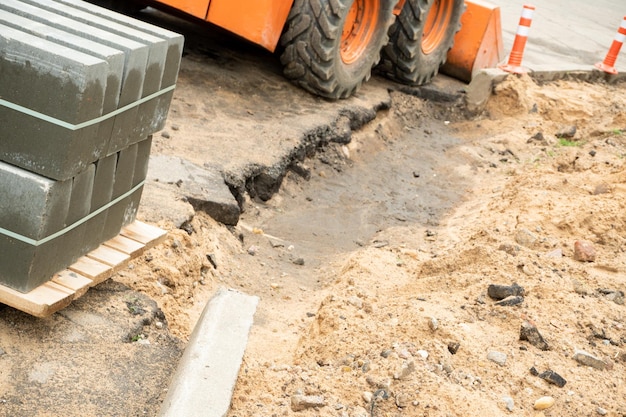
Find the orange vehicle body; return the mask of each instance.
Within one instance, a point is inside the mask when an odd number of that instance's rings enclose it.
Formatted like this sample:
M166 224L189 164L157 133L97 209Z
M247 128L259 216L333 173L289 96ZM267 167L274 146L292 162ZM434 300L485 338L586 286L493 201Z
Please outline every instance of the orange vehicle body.
M157 2L168 6L200 19L207 21L238 35L273 52L276 47L292 6L294 0L156 0ZM399 0L395 10L396 14L400 12L405 0Z

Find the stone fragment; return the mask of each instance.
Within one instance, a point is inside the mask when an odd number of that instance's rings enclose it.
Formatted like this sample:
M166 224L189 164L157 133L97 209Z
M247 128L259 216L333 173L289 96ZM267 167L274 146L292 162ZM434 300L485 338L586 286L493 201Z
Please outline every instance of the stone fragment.
M512 244L508 244L504 243L506 244L501 244L498 248L498 250L503 251L512 256L517 256L518 252L519 254L520 248L517 246Z
M617 304L620 305L624 305L624 292L616 290L602 289L598 291L603 294L607 300L612 301Z
M574 125L570 125L568 126L564 126L559 129L556 134L557 137L562 138L568 138L570 139L575 137L577 131L577 127Z
M291 396L291 409L295 412L301 411L306 409L324 407L326 404L324 397L320 396L308 395L304 395L298 392Z
M578 261L585 262L595 262L596 254L594 246L591 242L583 240L577 240L574 244L574 259Z
M429 328L433 331L436 331L438 328L438 321L436 318L432 317L430 319L429 317L428 324Z
M448 345L448 351L453 355L457 353L460 347L460 343L456 342L449 342Z
M525 292L524 288L520 286L516 283L509 285L489 284L487 293L490 297L496 300L502 300L508 297L513 296L524 296Z
M527 321L524 321L521 326L520 335L520 340L530 342L534 346L541 350L545 351L549 350L549 346L537 329L534 325Z
M548 143L544 136L542 132L537 132L537 133L528 139L527 142L528 143L536 142L541 145L547 146L549 144Z
M148 180L168 184L176 184L176 191L184 195L196 211L202 211L208 214L217 221L229 225L234 225L238 223L241 212L238 203L225 182L222 174L218 169L207 166L199 166L181 158L162 155L155 155L150 160L150 168L147 175Z
M538 240L537 236L527 229L523 228L516 232L515 240L518 244L528 248L532 249Z
M607 363L599 358L589 353L582 350L577 350L572 358L579 363L586 366L592 367L599 370L603 370L607 368Z
M506 364L507 356L505 353L503 353L496 351L490 351L487 355L487 359L501 366L503 366Z
M545 397L541 397L535 401L534 405L534 409L537 410L544 410L549 408L553 406L555 402L555 398L548 396L543 396Z
M509 397L510 396L506 396L501 399L504 401L507 411L512 412L514 411L514 402L513 398Z
M415 371L415 364L413 360L409 360L411 361L404 361L401 366L399 370L398 370L394 373L393 378L397 380L402 380L407 378L411 373Z
M362 398L366 404L368 404L372 401L373 395L373 393L369 391L364 391L362 394Z
M496 305L501 306L514 306L523 303L524 299L524 297L518 296L510 296L506 298L497 302L496 301Z
M411 398L408 394L404 393L397 393L395 396L395 400L396 406L400 408L404 408L408 407L411 403Z
M561 259L563 255L562 249L558 248L548 252L545 256L548 258L557 259Z
M610 193L611 189L609 185L605 183L601 183L601 184L596 185L595 189L594 187L593 195L597 195Z
M561 376L557 373L551 370L547 370L538 375L539 378L543 379L552 384L556 385L561 388L564 387L567 381Z

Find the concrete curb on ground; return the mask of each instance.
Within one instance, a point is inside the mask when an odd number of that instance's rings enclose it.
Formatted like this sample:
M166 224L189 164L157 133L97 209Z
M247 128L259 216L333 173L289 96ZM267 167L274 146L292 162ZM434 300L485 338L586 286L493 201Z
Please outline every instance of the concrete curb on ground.
M528 75L537 82L550 82L560 80L576 80L590 82L594 82L617 83L626 81L626 73L622 72L615 75L610 75L596 69L592 66L586 66L574 67L570 65L565 65L561 68L556 68L555 65L547 65L544 67L536 67L528 72ZM493 92L494 87L505 80L511 74L497 68L481 69L472 79L466 90L466 101L467 107L470 112L478 112L483 109Z
M159 416L164 417L222 417L226 415L230 406L232 393L236 383L256 307L259 301L258 297L245 295L236 291L222 288L208 302L192 333L190 340L171 382L168 393L162 405Z

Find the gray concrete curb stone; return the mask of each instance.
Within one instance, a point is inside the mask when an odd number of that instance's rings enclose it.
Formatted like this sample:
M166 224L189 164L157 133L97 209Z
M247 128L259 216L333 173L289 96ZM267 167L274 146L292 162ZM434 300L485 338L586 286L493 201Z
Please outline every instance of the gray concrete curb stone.
M229 409L233 392L247 343L248 334L253 322L253 318L259 299L236 291L221 288L207 304L192 334L188 345L180 362L160 411L159 417L224 417Z

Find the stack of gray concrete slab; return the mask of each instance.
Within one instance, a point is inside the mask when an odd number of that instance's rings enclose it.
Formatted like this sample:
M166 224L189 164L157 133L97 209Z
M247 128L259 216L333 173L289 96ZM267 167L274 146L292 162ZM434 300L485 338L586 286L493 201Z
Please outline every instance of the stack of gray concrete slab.
M50 279L56 273L119 233L122 227L134 221L147 171L152 134L163 128L175 86L183 47L183 36L78 0L1 0L0 8L0 284L25 293Z

